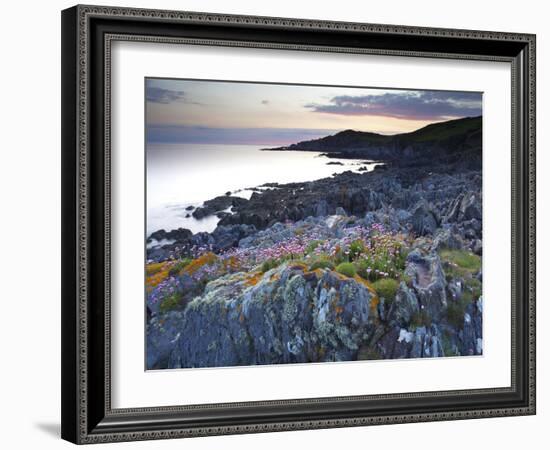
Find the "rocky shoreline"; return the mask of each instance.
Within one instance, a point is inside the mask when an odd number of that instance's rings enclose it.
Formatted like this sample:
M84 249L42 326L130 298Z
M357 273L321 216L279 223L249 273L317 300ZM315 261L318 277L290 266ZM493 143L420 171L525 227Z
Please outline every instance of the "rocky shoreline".
M147 369L232 366L260 364L483 355L482 242L482 180L480 147L471 146L462 153L430 160L414 157L386 161L385 165L369 172L345 172L313 182L263 185L248 200L226 193L188 212L198 219L214 215L221 219L213 233L194 233L185 229L155 231L147 239Z
M211 246L216 252L236 246L241 239L280 222L303 220L308 217L325 217L336 214L360 217L368 213L373 213L378 221L391 224L392 229L421 235L432 234L439 228L450 228L467 241L472 249L479 247L477 240L481 240L481 170L458 171L454 174L456 166L444 166L413 168L382 168L363 173L345 172L332 177L305 183L270 184L268 189L253 193L250 199L228 196L216 197L193 211L193 216L198 219L215 214L221 219L216 229L211 233L202 232L193 234L187 229L159 230L149 236L148 241L172 241L164 246L151 248L146 256L149 262L160 262L170 259L192 256L192 247ZM230 207L232 212L222 212Z
M264 272L253 267L237 267L209 280L185 268L168 276L178 300L169 308L159 308L167 299L155 300L160 289L153 289L148 298L148 368L202 367L387 358L410 358L482 354L482 312L480 255L482 251L481 171L454 172L447 167L414 169L396 167L359 174L348 172L316 182L281 185L253 194L250 201L228 197L205 204L211 214L231 204L233 211L223 216L213 233L194 233L183 229L155 232L149 238L170 243L147 250L149 264L176 267L179 261L201 261L201 270L208 267L203 255L211 255L211 262L219 264L227 253L271 248L306 233L316 240L340 241L356 227L370 229L378 224L406 246L407 256L397 290L388 298L383 297L355 275L349 278L329 266L311 270L299 258L282 261L280 265ZM474 268L460 266L461 257L475 258Z

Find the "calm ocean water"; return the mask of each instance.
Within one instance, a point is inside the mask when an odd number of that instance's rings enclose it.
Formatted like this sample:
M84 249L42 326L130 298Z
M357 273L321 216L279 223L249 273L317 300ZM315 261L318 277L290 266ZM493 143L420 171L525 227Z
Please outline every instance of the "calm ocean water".
M252 193L249 189L270 182L284 183L310 181L326 177L348 170L356 171L362 166L367 166L371 170L376 164L365 164L357 160L336 159L324 157L315 152L279 151L261 151L260 149L270 146L233 145L172 144L149 144L147 150L147 235L159 229L171 230L181 227L190 229L194 233L201 231L213 231L219 219L213 216L198 220L184 217L191 212L184 209L189 206L199 207L204 201L231 191L233 195L249 198ZM342 162L343 165L326 165L331 162Z

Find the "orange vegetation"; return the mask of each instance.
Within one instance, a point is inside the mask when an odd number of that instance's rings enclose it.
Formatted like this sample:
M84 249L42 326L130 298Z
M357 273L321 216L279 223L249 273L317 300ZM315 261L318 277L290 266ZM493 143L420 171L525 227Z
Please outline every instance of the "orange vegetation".
M261 279L263 275L263 273L261 272L257 272L252 274L245 280L245 285L248 286L255 286Z
M198 269L207 264L212 264L217 260L217 256L210 252L208 252L193 260L185 267L184 272L190 275L194 274Z
M148 291L150 291L168 277L169 271L172 264L171 262L165 262L161 263L155 263L146 265L146 286Z

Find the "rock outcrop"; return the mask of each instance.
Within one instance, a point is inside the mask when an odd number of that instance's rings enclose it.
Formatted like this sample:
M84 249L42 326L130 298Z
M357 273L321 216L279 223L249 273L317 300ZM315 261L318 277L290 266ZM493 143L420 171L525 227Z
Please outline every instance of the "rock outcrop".
M179 334L171 328L162 339L159 322L150 323L154 345L161 348L166 342L175 341L169 357L163 352L162 362L169 361L169 367L200 367L290 363L295 362L343 361L355 359L359 348L373 330L378 298L366 283L326 270L309 271L302 266L294 266L290 264L250 277L242 272L226 276L208 284L202 296L195 298L180 315ZM162 326L172 325L175 318L171 316Z
M373 171L345 172L327 178L303 183L269 184L256 188L248 201L228 194L206 201L201 207L187 209L197 220L215 214L220 220L215 231L194 233L185 229L156 231L147 238L147 262L152 266L147 301L147 365L148 369L297 363L389 358L418 358L483 354L483 315L481 262L482 248L482 197L480 145L481 120L474 118L454 123L444 139L436 139L441 128L431 126L400 138L345 132L325 139L296 144L284 150L335 151L339 157L378 156L387 164ZM378 266L366 257L379 232L404 248L400 265L391 272L379 254ZM368 280L390 282L375 288ZM386 255L388 259L397 257L392 246Z

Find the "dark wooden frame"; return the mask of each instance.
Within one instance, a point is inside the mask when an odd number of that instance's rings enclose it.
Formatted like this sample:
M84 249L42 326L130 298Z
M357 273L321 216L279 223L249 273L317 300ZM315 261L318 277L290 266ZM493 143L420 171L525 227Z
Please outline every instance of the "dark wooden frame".
M442 29L289 19L89 6L75 6L62 13L62 438L77 443L87 443L366 425L535 414L535 35L526 34ZM512 66L512 365L512 386L504 388L327 398L225 404L126 409L111 409L110 393L110 43L115 40L253 47L316 51L506 61Z

